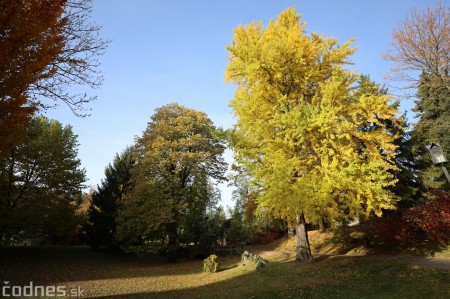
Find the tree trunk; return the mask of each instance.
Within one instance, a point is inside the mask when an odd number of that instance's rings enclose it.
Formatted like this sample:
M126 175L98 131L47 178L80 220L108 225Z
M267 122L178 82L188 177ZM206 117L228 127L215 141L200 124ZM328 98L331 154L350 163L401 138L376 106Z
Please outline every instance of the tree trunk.
M301 215L297 215L296 218L296 244L297 242L296 251L296 260L299 261L313 262L313 258L311 253L310 246L307 233L305 220L304 215L302 212Z
M287 225L287 232L289 237L291 237L295 235L295 229L293 225L291 225L293 224L288 222Z
M319 232L324 232L325 230L325 222L323 217L322 216L319 220Z
M177 222L173 222L169 224L168 225L168 240L167 257L167 261L170 262L176 262L177 259L176 254L178 240L177 229Z

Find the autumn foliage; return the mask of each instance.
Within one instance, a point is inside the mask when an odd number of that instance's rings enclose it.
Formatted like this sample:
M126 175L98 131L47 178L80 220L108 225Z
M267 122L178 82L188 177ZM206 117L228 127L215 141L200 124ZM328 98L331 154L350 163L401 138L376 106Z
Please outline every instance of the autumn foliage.
M7 0L1 2L0 25L0 49L1 53L0 58L0 77L2 98L6 97L16 99L25 95L29 85L41 79L52 75L54 70L48 66L57 56L60 52L63 45L63 38L61 29L66 19L61 19L61 17L66 0Z
M237 27L231 45L227 47L230 59L224 79L238 85L230 104L237 120L232 146L237 160L244 164L261 189L257 200L260 205L268 208L275 216L292 221L317 223L323 218L338 220L347 220L356 216L368 216L372 213L381 215L383 209L395 209L395 195L386 188L394 185L397 181L391 173L397 169L394 164L397 135L385 126L388 121L396 127L400 121L396 118L397 110L390 104L392 97L385 95L355 93L355 85L359 77L345 68L355 50L351 47L352 41L338 45L337 39L316 34L306 35L305 25L293 7L284 11L265 27L259 22ZM298 248L310 248L306 241Z
M66 20L62 16L66 0L5 0L0 3L0 137L0 154L6 154L17 141L25 129L27 123L31 118L37 107L36 101L29 101L29 86L39 81L52 76L55 70L50 66L60 52L64 44L62 29Z
M387 215L376 222L375 229L379 237L383 240L399 246L403 246L416 245L421 242L425 241L429 241L437 243L448 244L450 241L450 194L440 190L430 191L436 198L424 203L416 205L412 207L398 210Z

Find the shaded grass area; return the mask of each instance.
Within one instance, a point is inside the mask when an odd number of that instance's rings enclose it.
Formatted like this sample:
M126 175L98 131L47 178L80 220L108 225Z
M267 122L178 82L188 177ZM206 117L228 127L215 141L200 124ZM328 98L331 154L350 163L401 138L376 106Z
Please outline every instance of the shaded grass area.
M10 281L14 285L24 285L33 280L34 284L53 285L63 285L83 288L85 297L130 298L289 298L448 298L450 294L450 271L413 266L401 261L385 260L374 257L321 257L311 264L304 264L293 261L291 257L285 258L273 259L263 271L256 271L253 263L241 264L238 258L220 258L222 271L210 274L202 273L202 260L182 260L174 264L167 264L156 258L140 259L122 254L103 251L97 252L86 248L58 247L53 248L0 248L0 281Z

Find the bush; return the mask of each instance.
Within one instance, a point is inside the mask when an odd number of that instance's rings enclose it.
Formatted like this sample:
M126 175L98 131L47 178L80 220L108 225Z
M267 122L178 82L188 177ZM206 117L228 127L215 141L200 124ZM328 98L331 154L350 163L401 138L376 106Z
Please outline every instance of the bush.
M450 194L440 190L433 190L429 192L434 195L435 199L406 209L400 209L382 218L376 223L375 228L380 238L391 243L401 246L415 245L419 242L427 240L437 243L446 244L450 243Z
M440 190L436 190L432 192L436 197L436 199L421 205L418 205L408 209L404 212L403 216L409 228L423 232L430 241L446 244L450 242L450 194L444 192Z
M410 234L409 229L406 224L403 218L401 209L396 211L390 211L384 214L382 218L376 220L374 224L374 229L378 239L389 244L396 245L402 247L415 243L416 238L413 238Z
M215 254L211 255L203 261L203 266L204 272L209 273L214 273L218 271L219 265L218 258Z

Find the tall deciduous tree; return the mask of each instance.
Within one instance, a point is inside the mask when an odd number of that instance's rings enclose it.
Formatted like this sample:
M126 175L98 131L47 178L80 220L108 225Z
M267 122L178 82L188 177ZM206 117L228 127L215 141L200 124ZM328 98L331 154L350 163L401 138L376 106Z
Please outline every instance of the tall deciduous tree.
M208 181L211 179L222 180L225 169L225 164L221 155L224 150L224 143L214 135L215 128L206 114L175 104L170 104L157 109L142 137L137 140L135 155L136 163L132 172L133 191L125 198L120 215L120 224L118 228L118 234L125 247L129 250L137 250L153 248L167 253L170 260L175 260L180 227L193 212L199 207L203 209L207 206L207 202L215 198L208 195Z
M383 210L395 207L394 194L386 188L396 183L391 171L395 169L395 135L387 131L381 120L390 119L395 123L396 109L389 105L390 97L385 95L355 95L351 89L358 77L342 67L355 50L350 47L351 41L338 46L336 39L323 37L314 33L310 36L305 34L305 27L295 9L290 8L283 12L265 28L259 23L253 23L245 27L241 26L235 29L232 45L227 48L230 53L225 79L238 85L231 104L237 119L237 143L234 149L239 160L245 163L253 176L261 182L263 189L258 199L259 203L267 207L278 216L296 220L297 244L297 259L311 261L312 257L305 227L307 221L316 223L323 217L330 219L346 219L357 216L374 214L381 215ZM363 130L370 126L372 130Z
M38 109L55 105L47 101L51 99L66 103L74 113L80 116L84 115L84 104L95 99L84 94L71 93L67 90L70 85L86 85L94 88L99 86L102 81L99 70L98 57L103 54L108 42L100 37L99 33L100 27L89 20L93 0L3 0L0 5L0 155L8 155L10 150L22 137L27 124Z
M80 199L82 185L85 180L85 170L80 168L80 161L77 157L77 137L70 126L63 127L59 122L41 117L33 119L27 127L25 139L14 147L9 156L0 160L0 234L14 234L21 230L25 230L31 233L35 233L35 229L40 229L42 233L52 234L61 238L73 224L70 220L74 214L76 207L75 202Z
M409 16L405 18L393 32L393 34L390 51L384 57L394 63L390 77L395 80L409 82L408 87L416 88L420 85L426 84L429 86L443 86L450 90L450 8L446 7L441 1L436 1L435 7L429 7L423 10L415 8L411 11ZM420 74L424 73L429 79L427 82L421 82Z
M99 187L92 194L92 201L89 210L89 220L87 228L87 239L89 244L95 248L100 246L111 247L115 245L115 239L118 211L124 195L131 190L131 171L134 164L133 153L133 148L128 146L120 155L116 155L112 164L108 165L105 170L105 178Z
M179 224L179 243L187 245L190 244L194 245L195 254L208 254L215 243L213 242L218 239L218 234L214 235L214 232L217 232L214 227L217 223L215 218L218 201L220 200L220 191L214 183L206 177L203 179L196 179L195 186L193 186L193 192L190 192L189 196L192 196L192 200L189 200L183 216Z
M29 90L32 84L52 77L56 70L51 64L55 61L64 46L64 38L62 29L66 24L67 19L61 18L66 0L5 0L0 2L0 128L0 155L8 155L11 149L21 139L29 121L38 107L36 102L30 101Z

